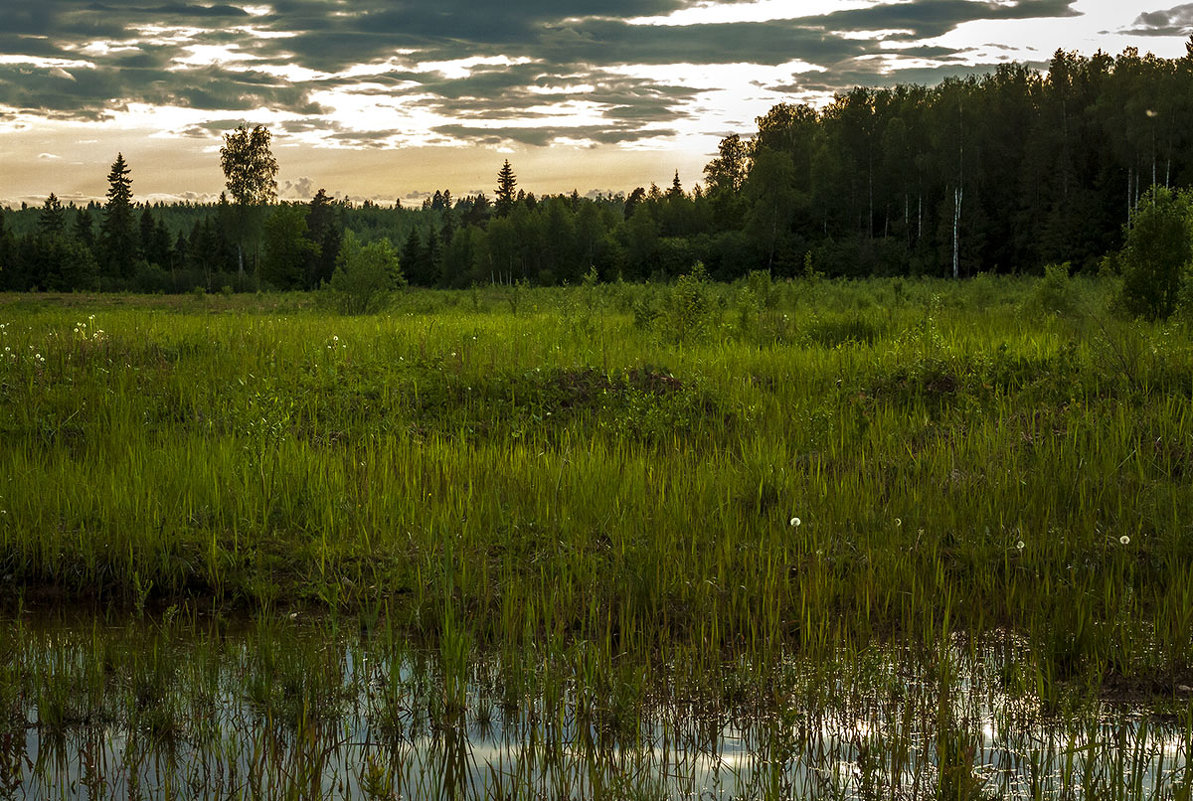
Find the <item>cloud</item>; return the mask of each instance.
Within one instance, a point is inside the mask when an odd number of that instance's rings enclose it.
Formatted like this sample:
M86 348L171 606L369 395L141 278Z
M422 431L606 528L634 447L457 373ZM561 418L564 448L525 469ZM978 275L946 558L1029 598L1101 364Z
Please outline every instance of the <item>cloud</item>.
M976 0L915 0L915 2L881 3L859 9L836 12L806 22L813 23L818 21L828 30L880 30L899 29L911 31L896 38L921 40L939 37L963 24L983 20L997 21L1001 20L1052 19L1080 15L1074 8L1077 0L1020 0L1012 3Z
M387 147L409 142L544 145L559 141L630 145L698 126L708 108L725 105L724 87L700 79L701 67L744 64L758 69L750 100L756 107L791 89L824 94L858 83L886 83L901 60L925 80L974 68L965 51L922 44L970 22L1057 18L1074 15L1075 0L877 0L849 10L766 21L723 21L751 3L732 0L519 0L495 12L482 0L438 0L434 3L354 0L350 8L337 0L272 0L266 13L245 2L146 2L142 0L6 0L0 53L23 63L0 63L0 109L85 121L103 120L137 104L189 109L210 119L180 128L185 136L216 138L229 119L268 112L272 122L288 135L337 147ZM1141 15L1137 25L1157 29L1183 25L1189 5ZM704 134L722 133L727 121L751 118L753 105L708 120ZM699 10L715 6L721 11L718 22L700 22ZM798 61L818 68L819 74L804 74L786 66ZM899 43L900 51L878 50L879 38Z
M437 127L436 131L454 139L467 141L482 145L497 146L513 143L535 146L545 146L564 140L571 144L608 144L634 142L645 139L674 136L676 131L669 129L652 130L639 127L598 125L565 127L497 126L491 127L450 124Z
M161 15L176 16L187 16L203 18L246 18L251 15L242 8L229 5L218 5L208 6L176 3L163 5L153 9L153 13Z
M1138 35L1161 36L1186 36L1193 32L1193 3L1180 5L1169 9L1142 13L1137 17L1129 31Z
M279 190L279 196L284 199L309 199L315 195L318 190L315 180L305 176L300 178L285 180L280 183Z

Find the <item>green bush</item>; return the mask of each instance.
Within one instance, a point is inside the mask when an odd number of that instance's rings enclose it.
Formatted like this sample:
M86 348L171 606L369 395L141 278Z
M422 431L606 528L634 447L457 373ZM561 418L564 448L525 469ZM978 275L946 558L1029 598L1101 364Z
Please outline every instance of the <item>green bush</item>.
M1123 282L1118 304L1122 311L1132 316L1165 320L1175 310L1185 276L1193 259L1193 203L1188 192L1174 192L1164 187L1152 187L1132 216L1121 258Z
M712 325L716 301L709 283L706 270L702 262L696 261L690 272L680 277L671 289L670 300L663 314L666 322L666 335L668 339L678 342L693 341L701 339L707 335Z
M1061 264L1052 264L1045 267L1044 277L1034 285L1024 302L1024 309L1031 313L1047 315L1054 314L1060 317L1072 317L1079 309L1080 303L1077 290L1070 277L1071 263L1065 262Z
M405 284L401 271L397 255L388 239L383 239L364 245L360 244L353 232L349 231L346 235L337 260L337 265L326 290L326 295L332 307L345 314L356 314L379 311L388 304L392 292Z

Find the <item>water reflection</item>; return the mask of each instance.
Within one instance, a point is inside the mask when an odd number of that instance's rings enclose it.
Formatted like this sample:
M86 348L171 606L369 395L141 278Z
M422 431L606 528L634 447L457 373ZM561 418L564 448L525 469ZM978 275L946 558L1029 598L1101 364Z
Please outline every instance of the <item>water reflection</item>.
M386 637L366 637L330 622L200 626L79 624L48 626L9 621L0 639L4 662L0 694L0 794L33 799L179 797L477 799L544 798L979 798L1186 798L1191 784L1189 710L1158 717L1143 709L1099 703L1052 709L1016 678L1029 656L1009 637L989 646L928 653L888 645L816 660L787 657L767 666L732 658L711 672L692 659L593 655L582 642L551 651L473 653L464 661Z

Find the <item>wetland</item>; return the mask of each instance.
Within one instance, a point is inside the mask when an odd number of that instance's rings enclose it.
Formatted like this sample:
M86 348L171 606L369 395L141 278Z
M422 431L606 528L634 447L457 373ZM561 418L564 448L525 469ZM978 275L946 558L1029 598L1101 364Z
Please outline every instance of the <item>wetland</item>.
M152 296L0 295L0 655L0 790L15 797L700 798L1189 798L1193 635L1193 493L1187 475L1192 457L1193 339L1180 313L1163 323L1124 320L1108 311L1111 279L781 280L757 273L730 285L687 276L672 284L405 291L381 314L340 316L306 294Z

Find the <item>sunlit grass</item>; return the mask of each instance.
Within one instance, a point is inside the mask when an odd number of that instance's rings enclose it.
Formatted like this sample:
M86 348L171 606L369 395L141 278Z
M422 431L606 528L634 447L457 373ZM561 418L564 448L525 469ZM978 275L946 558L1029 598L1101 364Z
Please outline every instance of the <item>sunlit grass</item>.
M618 285L549 290L489 289L454 293L410 292L383 316L334 317L301 297L145 299L11 298L0 300L0 576L8 592L34 604L47 593L144 609L196 598L247 609L314 606L357 611L384 607L407 632L484 643L586 640L640 653L696 644L707 654L829 653L896 636L932 646L955 632L1013 631L1028 638L1041 691L1074 679L1161 692L1188 678L1193 614L1190 402L1193 344L1186 330L1115 321L1105 311L1106 286L1072 282L1082 313L1064 318L1034 310L1032 281L778 283L756 276L736 286L641 287Z

